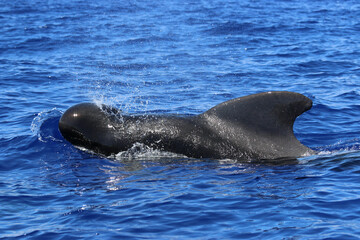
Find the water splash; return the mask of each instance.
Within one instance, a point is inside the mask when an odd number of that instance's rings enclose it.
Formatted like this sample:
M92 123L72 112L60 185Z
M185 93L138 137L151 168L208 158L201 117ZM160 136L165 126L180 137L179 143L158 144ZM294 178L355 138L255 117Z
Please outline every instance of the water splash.
M129 83L130 80L115 80L101 81L96 81L89 84L93 85L88 90L87 94L90 98L97 106L106 105L120 109L125 113L143 112L148 112L149 104L149 98L145 97L146 93L144 93L144 87L141 82L136 85ZM125 82L119 86L118 81Z
M188 158L184 155L178 154L170 152L154 149L144 144L136 142L130 149L120 152L114 156L116 160L156 160L166 158Z

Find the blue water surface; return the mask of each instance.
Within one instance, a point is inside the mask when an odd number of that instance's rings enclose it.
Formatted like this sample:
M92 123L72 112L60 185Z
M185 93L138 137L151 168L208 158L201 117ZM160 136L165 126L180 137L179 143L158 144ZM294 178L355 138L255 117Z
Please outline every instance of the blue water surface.
M11 239L311 239L360 239L360 3L354 0L344 1L329 0L229 1L212 0L204 1L150 1L80 0L36 1L15 0L0 2L0 217L0 238ZM295 134L302 143L318 151L317 155L304 157L292 162L243 162L234 160L192 159L145 149L121 158L106 158L75 148L60 135L57 124L62 113L72 105L85 101L112 104L127 113L198 114L226 100L255 93L275 90L300 92L313 100L313 108L298 118L294 127Z

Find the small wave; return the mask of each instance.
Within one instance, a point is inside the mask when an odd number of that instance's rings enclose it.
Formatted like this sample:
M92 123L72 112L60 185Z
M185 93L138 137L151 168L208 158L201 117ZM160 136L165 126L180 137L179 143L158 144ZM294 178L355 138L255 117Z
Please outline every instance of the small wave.
M142 71L153 68L164 68L168 67L164 64L151 64L139 62L138 63L134 63L116 64L112 64L104 63L98 64L98 67L101 69L110 69L118 72L121 73L124 71Z
M343 74L347 71L351 70L357 67L357 65L349 61L337 61L315 60L309 60L311 61L302 62L288 68L290 70L296 72L306 73L307 77L314 76L312 77L327 76L339 76Z
M319 152L318 153L319 156L338 156L354 152L356 152L360 149L346 148L345 149L335 150L323 150Z
M230 21L223 23L219 24L208 30L206 31L208 32L215 35L221 35L236 34L240 34L253 31L256 27L256 25L248 22L240 23L236 21Z
M351 91L341 92L337 94L339 95L335 96L340 99L347 99L351 100L358 99L360 98L360 92L359 92L355 90L349 90Z
M58 137L58 133L56 132L57 128L58 127L54 128L53 125L57 126L58 121L60 117L62 114L62 112L56 108L51 109L51 110L38 113L36 117L33 120L30 127L32 132L36 137L37 135L38 140L42 142L55 141L60 141Z
M345 141L340 141L332 145L330 145L322 147L315 148L316 152L317 150L317 155L332 155L343 154L345 153L359 151L360 149L360 140L359 138L356 138Z
M152 37L145 38L141 37L139 38L127 39L125 43L130 45L147 44L155 42L165 41L169 41L170 42L175 40L170 38L165 37L151 36Z
M144 144L136 142L130 149L120 152L114 156L116 160L153 160L167 158L188 158L184 155L154 149Z
M265 25L249 22L228 21L228 22L218 24L209 29L208 29L204 31L213 35L235 35L244 34L253 35L256 33L263 34L263 33L279 31L280 30L284 30L289 27L285 25L280 24L278 25ZM302 28L297 30L301 31L305 31L309 29L306 28Z

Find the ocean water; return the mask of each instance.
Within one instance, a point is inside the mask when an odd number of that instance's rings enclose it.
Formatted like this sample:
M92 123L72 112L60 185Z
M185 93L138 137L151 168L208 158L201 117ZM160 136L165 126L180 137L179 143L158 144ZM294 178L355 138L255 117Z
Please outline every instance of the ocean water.
M345 1L323 0L267 1L263 0L225 1L216 0L200 1L117 1L113 0L93 1L78 0L38 1L13 0L0 2L0 229L0 238L9 239L293 239L360 239L360 2L353 0ZM300 92L314 101L313 108L298 118L293 129L299 140L320 153L290 162L286 161L243 162L229 159L193 159L150 150L145 147L131 149L120 158L106 158L75 148L61 137L57 125L61 114L72 105L82 102L99 102L115 106L127 113L198 114L224 101L250 94L275 90Z

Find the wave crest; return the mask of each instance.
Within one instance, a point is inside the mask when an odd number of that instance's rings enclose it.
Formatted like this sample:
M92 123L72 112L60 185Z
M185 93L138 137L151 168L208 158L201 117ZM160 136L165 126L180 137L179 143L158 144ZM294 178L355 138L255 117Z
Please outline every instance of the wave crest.
M58 134L57 128L52 127L57 126L60 116L61 118L62 112L56 108L53 108L53 109L46 111L41 112L37 114L33 120L30 128L34 136L37 136L38 140L42 142L55 141L61 141L58 137L59 132Z

